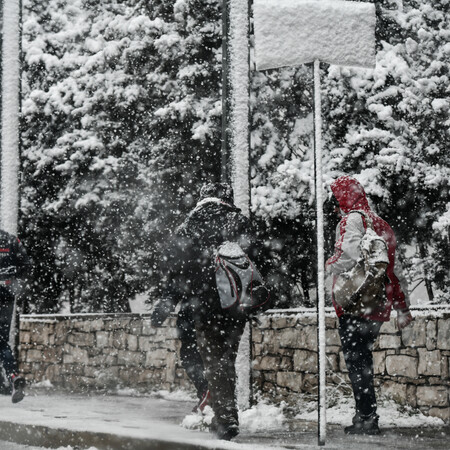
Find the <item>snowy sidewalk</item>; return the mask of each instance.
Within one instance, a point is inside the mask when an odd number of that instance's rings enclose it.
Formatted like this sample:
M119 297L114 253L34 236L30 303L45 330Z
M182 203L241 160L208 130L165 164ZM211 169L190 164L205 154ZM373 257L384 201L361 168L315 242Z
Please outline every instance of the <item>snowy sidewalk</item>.
M315 423L300 420L280 421L279 411L256 409L244 418L240 435L233 442L218 441L211 433L184 428L197 421L195 415L189 414L194 401L170 395L167 399L144 396L104 395L83 396L76 394L61 394L38 391L28 395L21 404L13 405L8 397L0 396L0 440L15 442L28 445L54 448L71 446L82 449L93 447L100 449L128 449L132 450L151 449L183 450L206 449L248 449L257 450L307 448L317 448L317 428ZM367 450L377 448L411 449L448 448L450 431L448 427L432 428L428 427L392 428L384 430L383 435L376 437L351 437L345 436L340 425L328 425L326 448Z

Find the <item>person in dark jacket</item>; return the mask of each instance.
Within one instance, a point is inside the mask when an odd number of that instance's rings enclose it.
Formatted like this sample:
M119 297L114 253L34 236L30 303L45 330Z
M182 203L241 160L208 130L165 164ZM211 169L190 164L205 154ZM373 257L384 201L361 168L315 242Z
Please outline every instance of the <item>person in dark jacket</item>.
M31 260L21 242L14 236L0 229L0 360L12 389L12 403L20 402L24 396L25 379L18 374L18 367L9 343L11 325L14 313L15 295L15 290L18 283L18 279L25 277L31 269Z
M235 385L236 381L235 364L239 344L245 325L246 319L233 317L228 311L222 310L215 282L214 256L219 246L226 241L237 242L250 257L254 257L254 238L249 221L233 203L233 191L229 185L221 183L211 183L202 187L199 201L179 228L177 232L175 249L170 257L173 262L166 281L166 292L173 305L181 300L183 313L191 318L195 328L196 344L205 369L205 375L210 393L210 403L214 413L211 429L221 439L230 440L239 433L238 413L235 398Z
M345 428L347 434L379 434L377 408L373 378L373 362L372 349L383 322L389 321L392 307L397 311L397 325L400 330L407 326L413 319L409 310L409 302L406 284L396 263L396 239L393 231L387 222L382 219L370 209L363 186L355 179L348 176L342 176L332 183L331 188L336 206L336 212L342 217L336 229L336 240L334 254L326 261L327 268L335 277L352 269L356 264L360 256L360 244L367 226L363 214L352 212L361 211L371 219L376 234L383 237L387 244L389 261L386 272L387 276L385 287L385 302L368 314L352 315L345 313L333 298L333 302L339 321L339 331L344 356L355 399L356 413L353 419L353 425Z

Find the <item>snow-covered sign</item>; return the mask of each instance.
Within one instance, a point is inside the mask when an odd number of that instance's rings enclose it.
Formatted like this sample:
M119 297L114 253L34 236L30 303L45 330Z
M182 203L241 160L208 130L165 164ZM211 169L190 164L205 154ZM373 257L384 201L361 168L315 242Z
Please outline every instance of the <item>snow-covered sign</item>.
M255 57L257 70L264 70L289 66L296 66L317 60L331 64L350 66L369 67L375 67L375 26L376 20L374 4L340 0L254 0Z

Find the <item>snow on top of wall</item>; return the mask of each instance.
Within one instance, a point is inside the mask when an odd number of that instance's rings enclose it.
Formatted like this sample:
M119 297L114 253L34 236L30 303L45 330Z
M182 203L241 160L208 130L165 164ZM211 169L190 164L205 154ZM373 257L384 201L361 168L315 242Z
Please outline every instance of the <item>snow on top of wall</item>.
M318 60L332 64L365 67L375 67L375 8L373 4L339 0L259 0L255 0L254 7L255 51L257 69L262 70L290 66L294 66Z

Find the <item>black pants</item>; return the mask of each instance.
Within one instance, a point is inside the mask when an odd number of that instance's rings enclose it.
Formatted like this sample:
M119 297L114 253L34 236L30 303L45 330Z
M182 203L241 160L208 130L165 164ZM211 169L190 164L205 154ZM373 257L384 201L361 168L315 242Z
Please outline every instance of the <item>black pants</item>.
M374 386L373 359L372 351L374 342L378 336L382 323L366 319L356 316L344 315L339 318L339 331L344 357L349 374L355 400L356 408L356 412L362 419L367 418L375 414L377 409L376 399Z
M6 373L8 380L10 380L11 375L17 373L17 367L15 359L9 344L9 338L14 308L14 297L9 295L8 296L2 295L0 298L0 361Z
M238 411L235 398L236 376L235 364L240 340L244 330L245 325L245 321L222 317L221 319L216 320L212 319L205 323L197 323L197 336L200 354L201 354L205 365L205 373L208 383L211 396L211 406L214 413L213 426L221 426L238 425Z
M181 363L191 381L194 385L200 400L208 388L208 383L205 377L204 370L205 372L203 361L198 349L195 325L192 310L188 307L180 310L177 320L177 326L178 336L181 342L180 355Z

